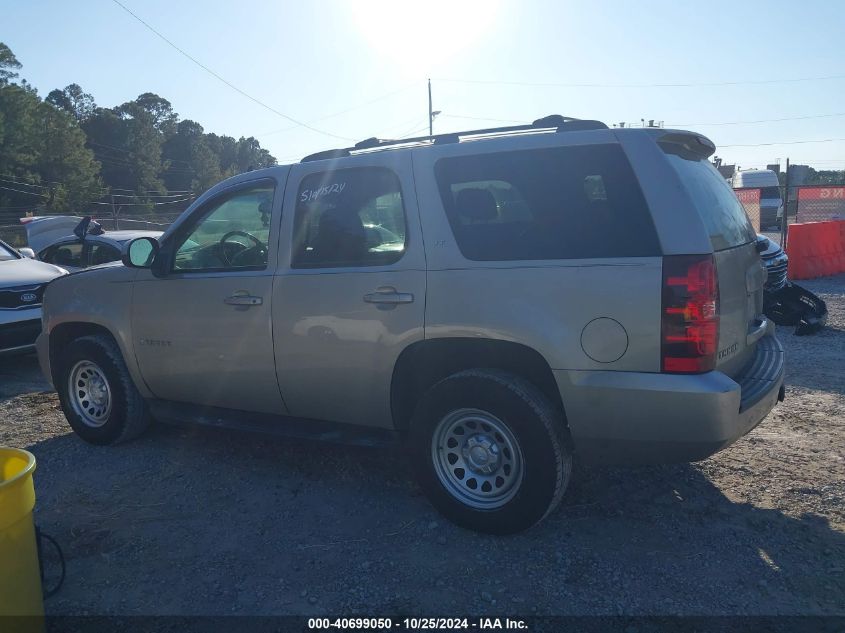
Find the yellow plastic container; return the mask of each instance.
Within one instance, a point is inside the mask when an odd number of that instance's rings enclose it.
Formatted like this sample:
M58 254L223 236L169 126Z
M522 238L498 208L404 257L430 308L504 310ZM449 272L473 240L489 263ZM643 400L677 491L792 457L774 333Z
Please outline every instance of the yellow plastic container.
M43 617L43 600L34 524L32 514L35 502L33 476L36 466L35 456L24 450L0 447L0 616L39 616L28 620L30 624Z

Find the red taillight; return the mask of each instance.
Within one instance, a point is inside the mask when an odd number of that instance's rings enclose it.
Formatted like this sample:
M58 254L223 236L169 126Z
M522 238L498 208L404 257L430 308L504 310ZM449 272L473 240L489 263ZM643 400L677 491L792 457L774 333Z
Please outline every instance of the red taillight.
M663 262L662 309L662 371L670 373L701 373L714 369L718 344L719 315L718 304L718 287L715 263L712 255L697 255L693 256L665 256Z

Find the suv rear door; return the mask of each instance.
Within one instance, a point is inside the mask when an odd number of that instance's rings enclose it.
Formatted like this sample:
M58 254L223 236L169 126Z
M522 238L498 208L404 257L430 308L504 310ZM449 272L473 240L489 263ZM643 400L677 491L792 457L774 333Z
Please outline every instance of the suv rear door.
M720 324L716 369L731 376L737 375L753 355L757 341L765 332L765 322L762 316L762 303L765 272L756 249L756 235L741 205L729 185L707 158L709 152L703 154L694 150L700 145L687 142L696 135L672 133L662 138L659 143L707 231L714 253L718 279Z
M410 344L422 339L426 291L425 259L408 152L377 152L335 161L306 162L292 168L285 201L280 266L274 281L273 339L280 387L292 416L382 427L391 427L390 388L393 371L400 353Z

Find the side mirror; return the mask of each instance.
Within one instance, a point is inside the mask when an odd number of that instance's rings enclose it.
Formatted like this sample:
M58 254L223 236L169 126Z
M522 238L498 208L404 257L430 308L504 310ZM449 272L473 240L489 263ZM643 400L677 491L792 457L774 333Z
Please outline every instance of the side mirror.
M27 258L32 259L36 259L36 255L33 249L26 247L18 249L20 254Z
M124 265L131 268L150 268L152 263L159 251L159 244L156 239L149 237L141 237L130 241L123 249L121 260Z

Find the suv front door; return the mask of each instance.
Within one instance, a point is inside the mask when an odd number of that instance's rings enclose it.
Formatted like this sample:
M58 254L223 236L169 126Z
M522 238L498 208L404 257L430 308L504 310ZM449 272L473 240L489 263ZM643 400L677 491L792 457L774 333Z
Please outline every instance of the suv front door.
M293 166L284 207L291 210L283 220L282 241L290 250L275 280L273 321L274 339L280 386L289 410L294 416L364 425L391 427L390 389L393 370L400 353L408 345L423 338L426 280L424 252L408 152L363 155L344 161L343 168L327 167L323 161Z
M161 276L155 277L152 270L141 270L134 286L132 309L132 329L136 356L145 382L156 397L165 400L268 413L286 413L275 373L271 317L273 276L277 260L277 248L283 186L272 179L251 180L228 188L199 207L164 242L153 266Z

